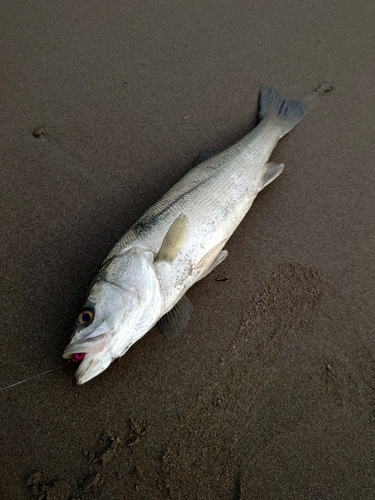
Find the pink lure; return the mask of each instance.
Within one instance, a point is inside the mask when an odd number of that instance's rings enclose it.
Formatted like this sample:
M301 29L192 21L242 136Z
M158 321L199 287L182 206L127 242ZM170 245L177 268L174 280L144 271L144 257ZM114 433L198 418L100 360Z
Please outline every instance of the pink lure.
M77 362L82 361L85 357L86 353L77 353L77 355L76 353L72 359L72 361L76 363Z

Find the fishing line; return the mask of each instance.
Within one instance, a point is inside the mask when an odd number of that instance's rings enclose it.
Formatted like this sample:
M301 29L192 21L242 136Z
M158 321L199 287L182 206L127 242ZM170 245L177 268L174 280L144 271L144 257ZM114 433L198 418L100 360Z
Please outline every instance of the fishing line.
M57 370L61 369L64 365L48 370L37 375L31 377L12 384L8 386L1 388L0 387L0 392L2 392L8 389L26 382L37 378Z

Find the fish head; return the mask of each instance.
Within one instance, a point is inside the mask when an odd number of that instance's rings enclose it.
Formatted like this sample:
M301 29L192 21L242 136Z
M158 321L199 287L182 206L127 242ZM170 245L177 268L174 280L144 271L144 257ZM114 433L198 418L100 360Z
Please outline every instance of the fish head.
M152 254L148 252L142 252L137 249L133 249L124 255L111 261L104 266L90 290L85 303L77 319L71 340L63 354L63 358L81 362L75 374L75 380L77 384L81 385L103 372L115 358L122 356L131 346L138 339L146 333L155 322L155 318L158 314L159 302L159 285L154 271Z
M77 361L82 360L75 374L75 380L77 384L83 384L96 376L106 369L115 357L121 340L126 339L129 335L139 315L138 294L135 288L123 289L105 281L98 281L92 288L85 304L77 319L71 341L63 353L63 358Z

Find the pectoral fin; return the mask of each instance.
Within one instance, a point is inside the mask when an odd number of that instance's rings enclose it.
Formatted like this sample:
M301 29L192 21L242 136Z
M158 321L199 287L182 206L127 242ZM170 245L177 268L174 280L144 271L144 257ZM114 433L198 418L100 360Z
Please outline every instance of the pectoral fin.
M214 261L204 269L203 270L199 276L198 280L200 280L207 276L208 274L212 272L214 268L215 268L226 258L228 254L228 250L222 250L218 255Z
M263 182L261 188L262 189L265 187L280 175L283 170L285 165L284 164L268 163L265 167L265 172L263 178Z
M169 229L162 243L161 247L155 260L155 262L165 261L171 264L182 248L186 241L188 229L188 219L186 215L180 214L175 220Z
M161 331L166 339L171 340L178 336L185 327L191 315L193 308L192 304L188 298L184 295L174 307L166 314L159 320L158 325Z
M228 254L227 250L221 251L227 241L227 239L221 242L211 249L199 262L196 269L198 273L197 281L203 278L208 275L211 271L225 259Z

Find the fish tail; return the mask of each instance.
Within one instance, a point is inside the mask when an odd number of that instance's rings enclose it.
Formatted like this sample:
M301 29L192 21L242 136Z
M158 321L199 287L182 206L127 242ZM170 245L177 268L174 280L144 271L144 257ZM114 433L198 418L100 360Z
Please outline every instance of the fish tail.
M274 116L282 126L283 132L282 136L286 134L290 131L302 120L305 115L307 107L305 103L295 100L286 101L280 93L274 88L270 86L263 86L260 91L259 96L259 119L261 120L267 117Z

